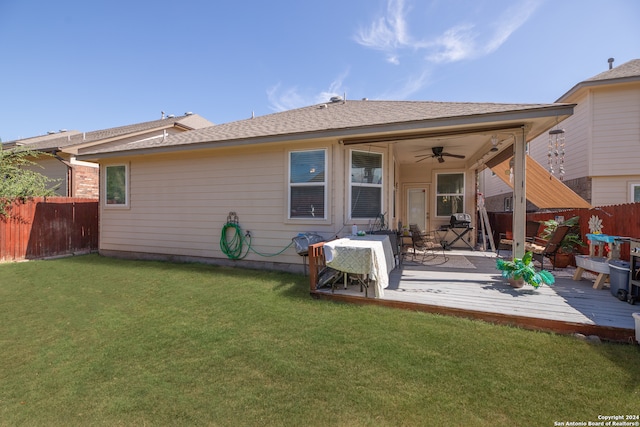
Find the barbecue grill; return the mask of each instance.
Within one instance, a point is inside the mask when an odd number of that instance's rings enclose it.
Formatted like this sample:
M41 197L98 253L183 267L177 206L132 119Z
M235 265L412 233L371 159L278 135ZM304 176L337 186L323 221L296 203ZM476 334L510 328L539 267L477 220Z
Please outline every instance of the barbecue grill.
M469 228L471 223L471 218L470 214L464 213L453 213L450 218L450 228Z
M444 249L447 250L451 249L454 243L460 241L472 250L474 249L468 241L463 238L474 229L471 225L471 215L466 213L455 213L450 216L450 221L448 225L443 225L440 227L440 231L451 231L456 237L451 241L442 240L441 243ZM457 231L458 228L461 231Z
M294 245L297 253L302 257L303 263L303 272L306 276L306 258L308 255L308 250L309 246L313 244L318 243L325 241L323 237L317 234L313 233L300 233L292 239Z

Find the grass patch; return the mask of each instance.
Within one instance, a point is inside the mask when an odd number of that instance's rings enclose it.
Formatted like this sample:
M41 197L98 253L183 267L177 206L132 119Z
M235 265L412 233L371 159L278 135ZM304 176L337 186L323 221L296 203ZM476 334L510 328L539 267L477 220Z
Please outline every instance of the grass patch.
M0 425L109 425L259 425L263 426L336 425L354 426L441 425L493 426L498 425L553 425L555 421L598 421L598 415L637 414L640 395L640 353L638 346L611 344L594 345L568 337L488 324L483 322L369 306L348 305L311 300L306 276L199 265L119 260L89 255L73 258L0 265L0 349Z

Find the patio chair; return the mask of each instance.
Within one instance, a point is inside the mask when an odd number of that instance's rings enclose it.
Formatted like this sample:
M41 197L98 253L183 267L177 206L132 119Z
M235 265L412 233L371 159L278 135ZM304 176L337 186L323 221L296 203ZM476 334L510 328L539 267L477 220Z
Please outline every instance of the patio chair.
M508 237L506 233L499 233L499 241L497 251L497 255L500 256L500 251L512 251L513 239ZM540 227L540 223L536 221L527 221L526 226L525 232L525 236L526 240L533 241L536 237L538 235L538 231Z
M561 247L561 243L571 228L569 225L559 225L547 241L536 236L532 241L530 241L525 243L525 250L532 252L534 260L538 261L543 267L545 258L552 260L553 268L551 269L555 270L555 259L558 252Z
M416 224L410 224L410 230L412 243L413 255L415 260L418 250L422 255L421 263L427 261L434 259L442 252L442 256L446 258L444 251L444 248L439 240L438 236L435 231L425 232L421 231Z

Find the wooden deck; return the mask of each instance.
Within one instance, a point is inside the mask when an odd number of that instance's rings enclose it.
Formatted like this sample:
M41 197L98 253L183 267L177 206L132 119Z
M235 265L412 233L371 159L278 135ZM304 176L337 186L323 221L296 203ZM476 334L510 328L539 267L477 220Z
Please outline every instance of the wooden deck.
M571 280L575 267L553 271L556 281L554 287L544 286L536 289L528 285L519 289L512 288L500 275L495 266L495 253L457 250L445 253L451 259L447 262L440 258L423 265L409 256L402 265L390 272L390 283L381 299L373 299L371 291L366 299L359 285L351 285L344 289L342 283L334 289L322 288L310 291L314 297L365 304L376 304L400 308L473 318L532 329L546 330L565 334L580 333L587 335L596 335L603 339L616 341L635 342L635 323L632 312L640 312L640 306L633 306L612 296L608 286L603 289L592 289L596 275L585 275L581 281Z

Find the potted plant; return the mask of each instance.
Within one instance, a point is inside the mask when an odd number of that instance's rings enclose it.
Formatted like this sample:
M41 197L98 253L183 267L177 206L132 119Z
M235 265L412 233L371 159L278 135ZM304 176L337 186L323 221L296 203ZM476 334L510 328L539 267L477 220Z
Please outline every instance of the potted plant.
M553 261L556 268L565 268L572 263L573 255L579 247L583 247L587 245L581 238L579 231L579 216L575 216L561 223L571 227L570 231L566 235L560 244L560 247ZM554 219L543 221L544 227L540 237L546 240L553 234L560 223Z
M552 285L555 281L554 276L549 272L545 270L536 271L533 261L533 256L531 252L526 252L522 258L515 258L510 261L498 258L496 262L496 266L500 270L503 277L508 279L511 285L518 288L524 286L525 283L529 284L535 288L537 288L543 284Z

